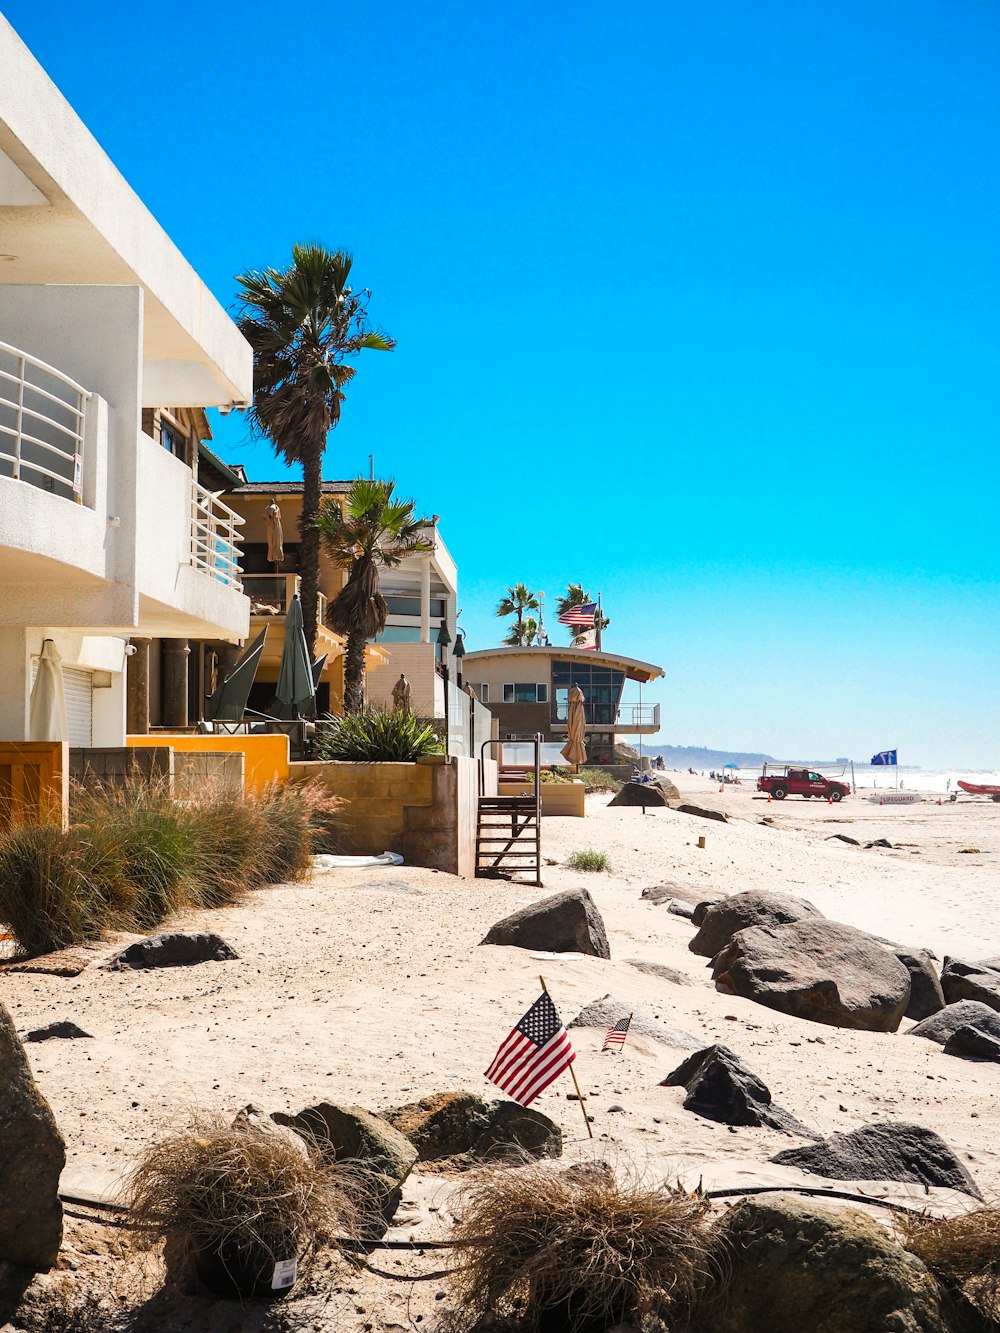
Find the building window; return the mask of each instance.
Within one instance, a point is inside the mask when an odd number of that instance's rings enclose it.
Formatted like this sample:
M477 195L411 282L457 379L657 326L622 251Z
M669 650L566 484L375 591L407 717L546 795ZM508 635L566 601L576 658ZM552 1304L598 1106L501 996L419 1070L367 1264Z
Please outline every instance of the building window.
M489 687L488 683L476 684L470 682L471 687L482 704L488 704L489 700Z
M388 625L384 630L377 634L372 642L399 643L420 643L420 627L394 626Z
M579 686L584 693L586 722L591 725L614 726L624 683L623 671L586 662L555 661L552 666L552 676L554 696L552 717L555 722L565 722L567 718L569 692L574 685Z
M414 596L395 593L384 593L389 613L393 615L419 617L421 613L419 594ZM443 619L446 614L446 599L438 597L431 597L429 603L429 614L432 618Z
M503 703L548 703L548 683L504 683L503 688Z

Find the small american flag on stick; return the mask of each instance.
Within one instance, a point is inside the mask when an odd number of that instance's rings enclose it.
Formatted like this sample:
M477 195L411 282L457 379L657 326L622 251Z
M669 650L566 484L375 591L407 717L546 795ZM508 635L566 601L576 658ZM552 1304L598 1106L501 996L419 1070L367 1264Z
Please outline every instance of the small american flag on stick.
M607 1030L606 1036L602 1048L602 1053L617 1046L620 1050L624 1045L632 1017L631 1012L627 1017L623 1017Z
M521 1105L527 1106L574 1061L576 1054L552 1000L547 992L543 992L502 1043L485 1076Z

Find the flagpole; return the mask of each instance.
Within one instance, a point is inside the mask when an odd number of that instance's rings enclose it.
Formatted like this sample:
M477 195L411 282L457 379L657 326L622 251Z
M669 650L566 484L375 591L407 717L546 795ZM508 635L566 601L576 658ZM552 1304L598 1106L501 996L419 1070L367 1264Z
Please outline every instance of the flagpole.
M589 1118L587 1114L585 1100L579 1086L572 1061L569 1065L569 1069L585 1121L589 1137L593 1140L593 1133ZM551 996L546 984L544 977L540 976L539 979L544 993Z
M595 646L597 651L602 651L602 632L601 628L602 610L602 593L598 592L598 602L597 615L595 623L596 627Z

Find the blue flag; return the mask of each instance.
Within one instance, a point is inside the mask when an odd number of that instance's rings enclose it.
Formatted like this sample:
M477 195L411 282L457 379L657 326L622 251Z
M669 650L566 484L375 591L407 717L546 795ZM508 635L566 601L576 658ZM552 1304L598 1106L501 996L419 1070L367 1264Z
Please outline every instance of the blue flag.
M897 751L894 749L877 753L872 757L870 762L872 766L889 765L897 765Z

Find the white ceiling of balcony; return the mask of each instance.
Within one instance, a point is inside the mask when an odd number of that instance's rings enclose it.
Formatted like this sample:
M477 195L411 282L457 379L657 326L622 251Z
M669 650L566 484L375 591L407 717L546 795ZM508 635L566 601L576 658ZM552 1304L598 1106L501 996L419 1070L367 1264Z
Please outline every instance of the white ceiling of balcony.
M251 351L227 315L6 22L0 17L0 208L0 283L101 284L140 286L144 291L144 405L149 406L205 406L247 401L252 393Z

